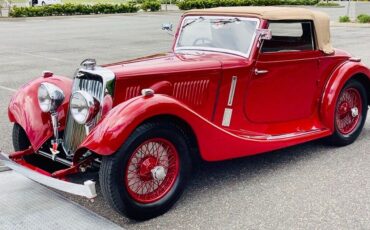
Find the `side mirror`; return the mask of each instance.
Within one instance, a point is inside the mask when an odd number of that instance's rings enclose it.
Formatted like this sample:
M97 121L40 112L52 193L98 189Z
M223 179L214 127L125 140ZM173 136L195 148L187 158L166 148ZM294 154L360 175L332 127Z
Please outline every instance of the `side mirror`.
M173 25L170 23L164 23L166 24L162 24L162 30L168 31L172 31L173 29Z
M258 36L260 40L271 40L272 38L272 34L270 29L258 29L257 32L257 36Z

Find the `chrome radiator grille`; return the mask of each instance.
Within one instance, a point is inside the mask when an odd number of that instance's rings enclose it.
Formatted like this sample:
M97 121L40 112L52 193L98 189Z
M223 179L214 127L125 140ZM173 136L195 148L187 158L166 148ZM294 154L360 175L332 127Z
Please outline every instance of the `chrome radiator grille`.
M72 156L78 147L86 137L86 130L85 125L78 124L73 118L69 110L66 122L66 127L64 133L64 140L63 145L67 155ZM86 77L79 78L75 78L73 83L72 94L77 91L84 91L88 93L94 97L102 104L103 93L104 93L102 80L95 76L90 78L88 74ZM101 108L96 117L95 117L90 126L90 128L93 128L101 117Z

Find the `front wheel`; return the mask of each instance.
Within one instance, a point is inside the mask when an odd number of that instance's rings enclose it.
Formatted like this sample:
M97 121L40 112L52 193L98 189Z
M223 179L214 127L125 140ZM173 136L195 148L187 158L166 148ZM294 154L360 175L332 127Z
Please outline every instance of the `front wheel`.
M100 182L103 195L109 204L117 211L133 219L142 220L151 218L162 214L168 210L180 197L184 189L191 172L191 164L189 142L187 137L183 130L175 124L161 121L145 123L137 128L115 154L111 156L103 157L100 172Z
M31 145L27 135L23 128L18 124L16 122L13 127L12 135L12 139L13 145L15 151L22 151L28 149Z
M368 103L366 90L361 82L353 79L348 81L341 91L336 103L336 107L334 117L334 121L335 129L333 135L328 138L329 143L333 145L340 146L344 146L353 143L357 138L360 134L363 128L366 119L368 107Z

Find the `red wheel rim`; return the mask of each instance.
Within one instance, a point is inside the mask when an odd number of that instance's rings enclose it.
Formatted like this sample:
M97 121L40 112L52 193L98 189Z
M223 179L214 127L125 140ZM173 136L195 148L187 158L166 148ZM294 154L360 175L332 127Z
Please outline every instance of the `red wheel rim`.
M362 113L362 101L361 96L358 90L354 88L346 88L341 94L339 98L337 103L336 114L336 126L339 132L344 135L347 135L353 132L357 127L359 123Z
M162 138L154 138L146 141L139 145L132 154L126 166L125 183L126 188L130 196L136 201L142 203L151 203L157 201L166 195L170 191L174 184L179 173L179 159L177 150L172 143Z

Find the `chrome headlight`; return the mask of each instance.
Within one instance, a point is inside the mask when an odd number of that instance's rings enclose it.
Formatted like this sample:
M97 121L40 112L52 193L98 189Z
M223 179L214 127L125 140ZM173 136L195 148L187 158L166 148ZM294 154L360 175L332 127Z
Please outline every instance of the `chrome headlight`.
M40 108L43 112L55 112L57 109L62 103L65 97L63 91L58 87L50 83L44 82L43 84L42 82L38 89L38 100Z
M100 107L100 103L92 96L88 93L83 91L77 91L72 95L70 103L70 108L71 114L75 121L80 124L84 124L88 123L95 117L98 112Z

